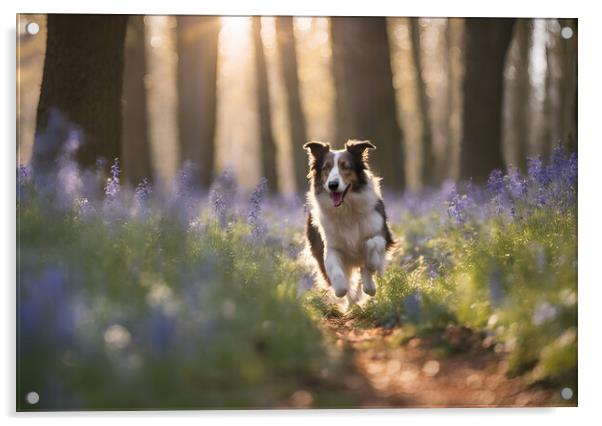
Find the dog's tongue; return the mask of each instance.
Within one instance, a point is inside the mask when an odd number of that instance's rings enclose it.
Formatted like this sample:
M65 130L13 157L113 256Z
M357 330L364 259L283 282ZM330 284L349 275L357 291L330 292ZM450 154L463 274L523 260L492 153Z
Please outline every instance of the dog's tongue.
M343 201L343 197L344 193L342 192L331 192L330 195L331 198L335 207L337 207L341 205Z

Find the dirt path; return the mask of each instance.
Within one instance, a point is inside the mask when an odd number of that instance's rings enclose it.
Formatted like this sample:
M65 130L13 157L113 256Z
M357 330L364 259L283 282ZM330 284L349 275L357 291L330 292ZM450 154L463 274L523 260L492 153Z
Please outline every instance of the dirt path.
M505 373L507 364L503 357L490 348L485 348L490 343L466 328L450 327L439 336L428 338L413 338L402 344L399 339L402 329L387 330L380 328L365 329L354 326L352 320L343 318L325 320L325 326L335 339L338 346L344 349L352 373L345 380L345 386L356 394L364 407L406 406L415 407L437 407L546 406L562 404L555 396L559 390L537 386L527 387L521 378L510 378ZM461 352L441 353L442 343L447 348L462 347Z

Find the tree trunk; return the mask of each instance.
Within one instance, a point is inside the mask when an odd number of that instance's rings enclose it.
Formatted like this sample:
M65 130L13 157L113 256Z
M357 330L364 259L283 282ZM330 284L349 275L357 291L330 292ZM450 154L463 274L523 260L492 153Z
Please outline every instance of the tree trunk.
M198 174L197 181L201 187L206 188L211 184L215 171L216 88L217 70L218 39L220 27L219 17L209 16L177 16L177 43L178 55L177 78L178 104L178 125L181 165L187 162L193 164Z
M559 19L562 28L570 28L572 32L572 36L566 40L562 35L559 39L560 46L561 68L561 98L560 103L562 112L561 121L561 133L562 143L572 151L577 151L577 59L578 55L577 48L577 19Z
M445 46L447 82L447 106L448 118L447 133L444 160L441 169L441 173L440 180L447 178L457 179L459 174L459 159L461 134L462 106L462 82L463 62L462 51L463 29L464 23L462 18L448 18L445 33Z
M376 173L383 177L385 186L396 189L403 189L405 185L405 161L403 153L403 134L397 122L396 104L392 76L386 18L334 17L331 21L331 26L336 97L336 124L337 144L342 144L348 139L370 139L377 147L372 156L371 163Z
M306 167L302 166L306 163L306 154L302 147L307 140L304 114L302 108L299 85L297 60L296 55L296 50L292 17L276 17L276 29L282 75L286 90L288 112L294 164L295 183L298 193L307 189Z
M134 186L146 178L151 182L152 178L151 146L149 137L147 111L147 101L145 84L146 66L146 44L144 16L140 15L132 15L129 19L125 43L125 61L123 91L123 144L122 148L123 170L126 180Z
M423 68L420 39L420 33L419 18L410 18L410 33L416 83L417 87L419 108L422 120L422 170L421 177L423 186L429 186L435 184L436 174L436 167L433 149L432 122L429 109L429 103L425 83L422 72Z
M514 102L512 107L513 123L516 137L514 141L517 166L526 171L526 159L529 154L530 134L531 113L530 102L531 85L530 82L530 53L532 40L533 24L532 19L517 19L515 27L515 40L517 44L517 59L513 98Z
M514 19L498 18L467 18L465 25L465 58L464 96L463 133L461 157L461 178L481 182L486 181L492 169L504 169L501 146L503 82L503 71L506 54L511 39Z
M278 189L277 182L276 147L271 125L271 113L265 57L263 47L263 42L261 36L261 18L257 16L252 18L253 22L253 38L255 54L255 62L257 82L257 105L259 114L260 128L260 139L262 162L262 174L267 180L268 190L275 193Z
M556 20L546 22L546 44L545 48L546 64L545 83L543 111L543 130L541 147L541 153L546 159L550 154L552 149L560 140L560 120L558 120L560 108L559 101L560 97L559 88L559 70L560 68L558 47L559 45L559 28L556 32L556 27L560 26Z
M45 61L36 121L36 137L32 162L34 168L44 168L52 164L61 153L64 140L56 141L41 137L49 124L51 110L58 110L65 120L78 126L83 133L83 142L76 151L75 158L82 167L93 167L97 159L102 157L110 162L121 154L122 116L121 102L124 56L124 47L127 19L127 15L77 15L49 14L47 20L47 36Z

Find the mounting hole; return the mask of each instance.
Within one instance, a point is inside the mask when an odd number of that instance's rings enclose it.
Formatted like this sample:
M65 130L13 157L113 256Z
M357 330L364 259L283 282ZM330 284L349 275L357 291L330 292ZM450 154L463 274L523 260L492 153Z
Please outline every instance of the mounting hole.
M561 397L565 400L570 400L573 396L573 391L571 388L567 387L566 387L561 390Z
M26 400L28 404L34 405L38 403L40 398L38 393L36 392L29 392L26 396Z
M26 26L26 32L30 35L34 35L38 34L40 29L39 24L38 24L35 22L29 22Z
M571 38L573 35L573 31L570 27L566 26L561 29L561 34L562 38L567 40Z

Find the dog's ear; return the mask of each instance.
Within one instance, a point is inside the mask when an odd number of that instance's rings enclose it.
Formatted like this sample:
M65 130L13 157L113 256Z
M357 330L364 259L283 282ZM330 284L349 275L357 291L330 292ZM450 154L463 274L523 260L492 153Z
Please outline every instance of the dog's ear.
M355 156L360 157L365 163L368 159L368 149L376 149L376 146L371 143L371 142L367 140L363 141L353 140L348 140L345 145L346 150Z
M309 141L303 145L303 148L309 152L315 158L319 158L326 153L330 151L330 144L318 141Z

